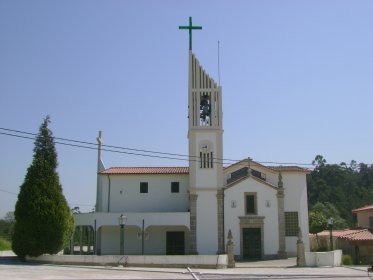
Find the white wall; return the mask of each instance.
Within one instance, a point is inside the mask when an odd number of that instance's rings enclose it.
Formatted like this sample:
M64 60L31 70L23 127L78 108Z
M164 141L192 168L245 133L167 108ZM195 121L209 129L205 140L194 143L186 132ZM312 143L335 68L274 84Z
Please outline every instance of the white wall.
M195 170L196 179L195 185L191 185L192 188L207 188L214 189L222 187L223 182L218 182L220 174L222 175L222 171L219 166L216 162L216 158L219 158L219 148L221 144L221 134L216 132L215 130L209 131L198 131L198 133L195 133L195 138L190 143L193 147L194 151L196 151L197 158L199 161L199 153L200 149L199 145L203 142L209 141L212 146L213 157L215 158L214 163L214 168L199 168L199 162L195 163L197 167ZM219 183L222 185L220 187Z
M103 185L101 193L102 211L117 212L185 212L189 210L189 197L187 192L189 183L188 174L170 174L164 175L160 174L154 175L121 175L114 174L110 175L100 175L103 181ZM140 193L140 182L148 182L148 193ZM179 182L179 193L171 193L171 182ZM110 206L108 204L108 197L110 196ZM109 194L109 182L110 184L110 195Z
M257 216L264 216L264 255L273 255L277 254L279 248L278 245L278 218L276 190L271 187L261 183L251 177L225 190L225 202L224 206L225 212L225 238L227 237L229 229L232 231L233 239L235 245L234 252L235 255L240 255L240 223L239 216L245 216L245 199L244 192L252 192L257 193ZM236 201L236 208L232 208L231 204L233 200ZM270 201L270 207L266 207L266 201Z
M145 228L148 238L144 240L144 255L166 255L166 235L168 231L183 231L185 234L185 248L187 252L189 244L188 231L187 227L179 226L149 226L151 227ZM119 226L104 226L100 228L101 232L101 254L115 255L120 253L120 230ZM142 254L142 242L137 235L141 230L140 228L133 226L125 226L124 231L124 255L138 255Z
M216 191L199 191L197 201L197 252L200 254L216 254L218 250L218 241L217 212L217 202Z
M291 173L283 172L283 180L285 192L285 211L298 211L298 217L300 225L302 232L305 251L309 251L309 240L308 236L309 232L308 217L308 209L307 190L306 175L303 173ZM290 256L296 254L296 248L297 236L293 237L286 237L286 249Z
M369 228L370 227L369 222L369 218L373 216L373 212L372 210L370 211L365 211L357 212L357 217L358 227L367 228Z

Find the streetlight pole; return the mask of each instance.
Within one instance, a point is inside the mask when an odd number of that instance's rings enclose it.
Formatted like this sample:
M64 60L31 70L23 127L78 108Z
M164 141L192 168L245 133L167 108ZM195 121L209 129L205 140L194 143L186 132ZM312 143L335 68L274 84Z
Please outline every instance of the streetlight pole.
M332 233L334 220L331 216L328 220L329 231L330 241L330 251L333 251L333 237Z
M124 255L124 227L126 223L127 219L127 217L122 214L118 217L118 222L120 226L120 255Z

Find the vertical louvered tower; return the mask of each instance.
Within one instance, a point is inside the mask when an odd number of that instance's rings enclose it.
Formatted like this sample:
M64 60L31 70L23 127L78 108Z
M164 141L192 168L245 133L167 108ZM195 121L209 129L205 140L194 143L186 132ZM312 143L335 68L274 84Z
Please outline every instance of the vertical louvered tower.
M201 66L193 53L189 49L189 74L188 107L189 128L188 133L190 162L189 160L190 184L190 223L191 227L190 232L190 253L209 254L224 253L224 228L223 189L223 167L222 163L223 153L223 145L222 140L223 136L222 121L222 104L221 87L217 85Z

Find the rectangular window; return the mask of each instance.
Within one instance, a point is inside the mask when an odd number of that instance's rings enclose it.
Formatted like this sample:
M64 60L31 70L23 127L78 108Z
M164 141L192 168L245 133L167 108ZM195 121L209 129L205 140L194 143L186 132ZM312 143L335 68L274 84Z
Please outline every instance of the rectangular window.
M373 226L373 216L370 216L369 219L369 227L372 228Z
M171 193L179 193L179 182L171 182Z
M140 193L148 193L148 182L140 182Z
M245 195L245 204L246 214L249 215L256 215L257 213L257 194L255 193L248 193L246 194Z
M285 212L285 236L297 236L298 234L299 223L298 220L298 212L294 211L295 212Z

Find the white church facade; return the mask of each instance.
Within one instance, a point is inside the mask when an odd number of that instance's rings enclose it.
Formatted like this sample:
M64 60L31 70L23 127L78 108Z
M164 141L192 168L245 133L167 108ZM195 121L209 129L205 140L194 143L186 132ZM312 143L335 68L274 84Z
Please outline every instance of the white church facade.
M268 167L248 158L229 166L223 166L222 90L200 65L193 52L189 49L188 130L189 156L189 166L181 167L125 167L105 168L101 160L101 133L99 139L96 211L91 213L74 214L76 227L88 226L92 231L94 237L94 253L105 255L121 254L128 255L176 255L193 254L208 255L225 253L226 239L229 231L233 234L234 252L237 259L254 259L283 258L296 255L296 246L299 229L301 230L306 251L309 251L307 191L306 176L309 170L294 166ZM118 223L118 219L123 214L126 218L123 233ZM124 232L124 242L120 241Z

